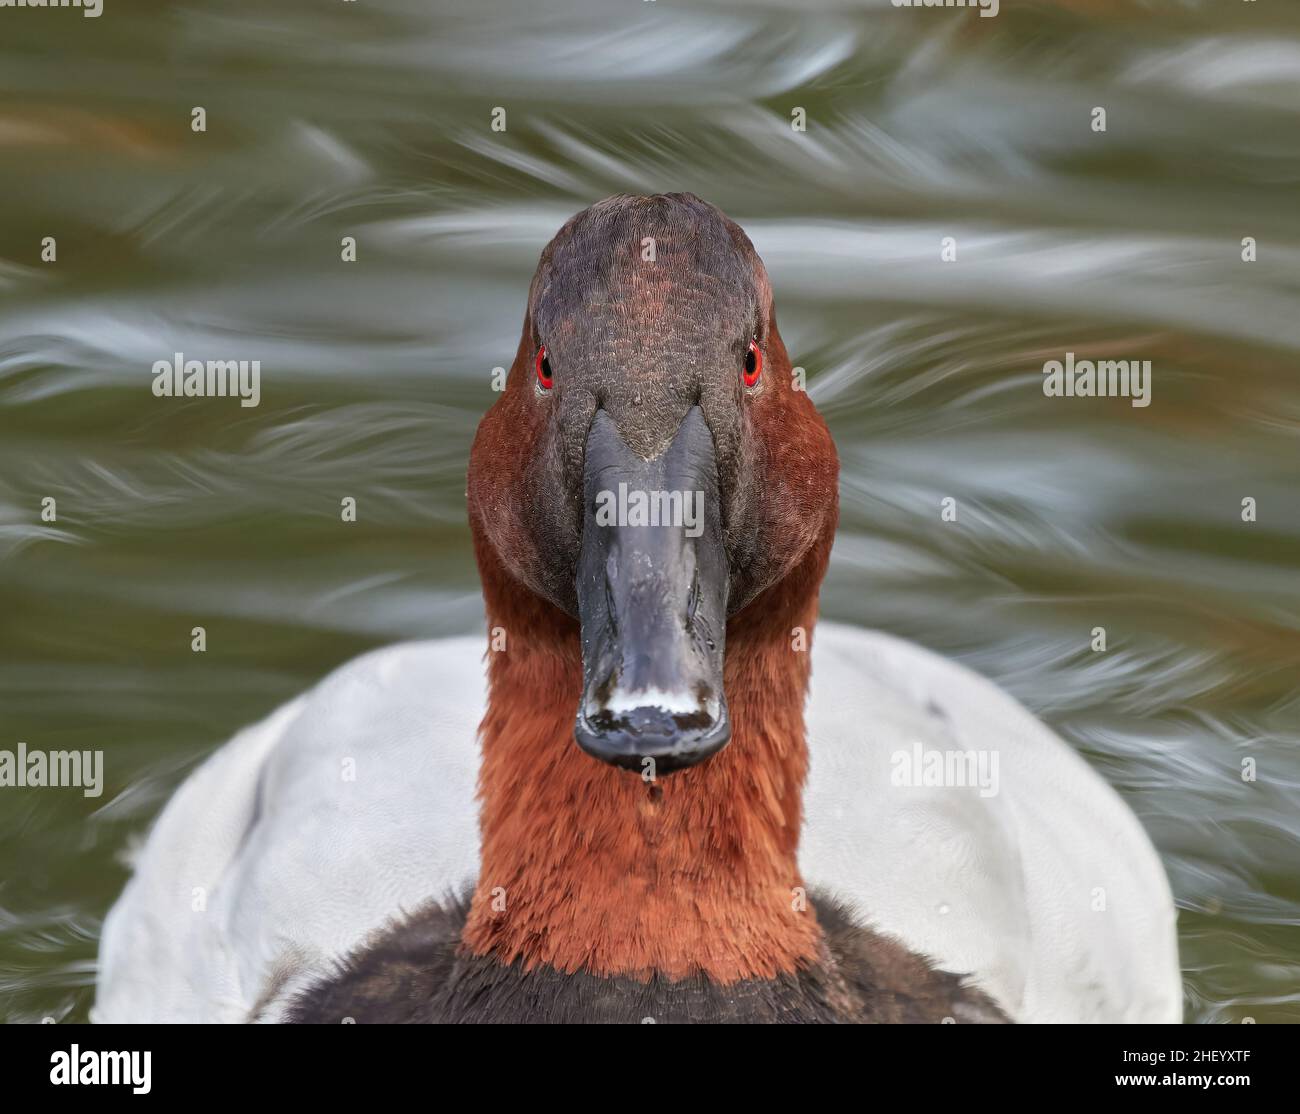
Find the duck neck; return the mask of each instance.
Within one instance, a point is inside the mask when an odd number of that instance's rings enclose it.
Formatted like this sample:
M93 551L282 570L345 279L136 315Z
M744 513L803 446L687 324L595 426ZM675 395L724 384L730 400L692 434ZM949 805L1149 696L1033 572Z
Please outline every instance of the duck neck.
M611 976L682 978L700 973L719 984L789 974L817 959L822 936L805 894L796 859L807 757L802 711L809 677L809 645L826 553L818 551L729 622L724 681L733 729L730 745L701 765L648 782L639 775L601 763L578 750L572 733L583 680L578 624L510 579L487 545L477 547L494 646L488 653L489 701L482 727L480 875L462 940L468 952L512 963Z

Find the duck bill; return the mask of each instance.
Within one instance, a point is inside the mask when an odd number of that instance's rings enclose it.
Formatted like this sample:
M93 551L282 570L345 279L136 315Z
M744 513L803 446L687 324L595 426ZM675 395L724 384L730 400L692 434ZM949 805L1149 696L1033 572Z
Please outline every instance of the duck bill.
M729 571L724 551L714 441L699 407L690 409L667 450L647 461L629 449L609 415L599 410L588 434L584 478L585 509L577 583L585 687L574 728L577 742L590 756L652 777L700 763L722 748L731 736L722 678Z

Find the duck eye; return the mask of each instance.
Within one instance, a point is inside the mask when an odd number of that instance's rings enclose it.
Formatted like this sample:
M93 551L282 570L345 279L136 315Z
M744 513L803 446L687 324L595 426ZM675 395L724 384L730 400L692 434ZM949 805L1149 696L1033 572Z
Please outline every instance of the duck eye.
M758 382L762 372L763 356L756 340L751 340L746 353L743 366L742 381L746 387L754 387Z
M542 344L536 353L535 364L537 379L540 386L543 390L550 390L553 386L553 375L546 346Z

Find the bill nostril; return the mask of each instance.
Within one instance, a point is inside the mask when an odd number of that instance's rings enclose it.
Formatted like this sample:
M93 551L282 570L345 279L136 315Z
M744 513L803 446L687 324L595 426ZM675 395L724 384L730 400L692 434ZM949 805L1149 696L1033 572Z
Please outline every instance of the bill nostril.
M612 585L608 577L605 581L605 600L608 622L611 634L616 634L618 630L618 613L615 603Z

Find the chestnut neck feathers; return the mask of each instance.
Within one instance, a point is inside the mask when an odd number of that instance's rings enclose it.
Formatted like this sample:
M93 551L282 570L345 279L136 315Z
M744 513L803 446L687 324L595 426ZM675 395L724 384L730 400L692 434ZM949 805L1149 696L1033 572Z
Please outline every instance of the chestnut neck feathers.
M481 730L483 757L480 775L481 870L462 941L469 953L593 975L682 978L699 973L723 985L748 978L771 978L817 961L822 933L803 894L796 858L807 757L802 718L810 663L795 628L811 633L831 539L819 539L798 566L728 623L725 683L734 728L731 744L706 763L651 782L582 754L573 740L574 713L583 684L578 624L511 578L475 522L475 542L490 627L505 630L506 649L488 653L489 705Z

